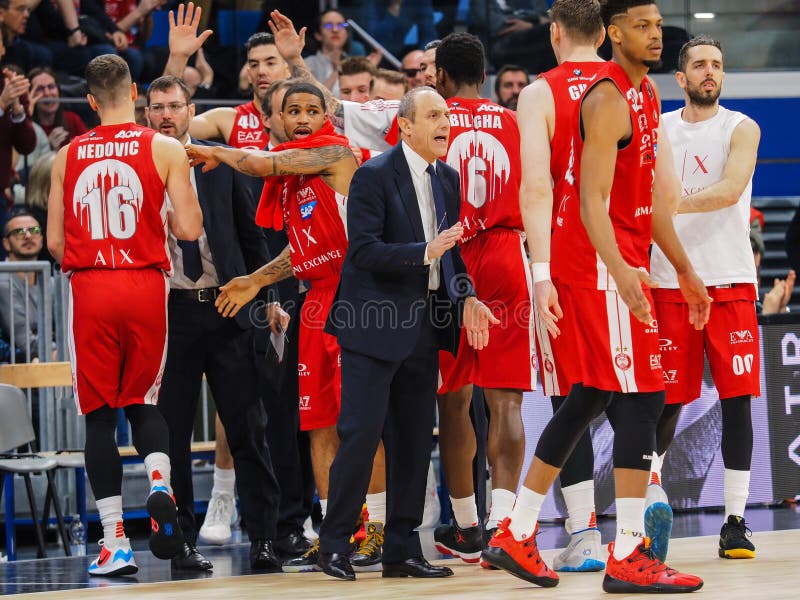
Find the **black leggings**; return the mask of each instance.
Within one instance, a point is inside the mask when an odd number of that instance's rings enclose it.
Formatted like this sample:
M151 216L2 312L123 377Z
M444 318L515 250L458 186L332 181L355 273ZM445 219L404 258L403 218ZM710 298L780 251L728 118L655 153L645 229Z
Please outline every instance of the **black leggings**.
M585 481L592 480L594 475L594 457L591 437L587 426L579 439L572 452L564 464L559 476L562 488L567 487ZM553 413L556 413L565 400L566 396L552 396L551 401L553 408Z
M86 415L86 429L85 460L86 470L95 498L100 499L121 495L122 477L122 465L115 438L117 418L117 410L106 405ZM169 453L168 445L169 433L165 421L155 405L141 405L125 406L125 414L131 425L134 445L141 459L155 452Z

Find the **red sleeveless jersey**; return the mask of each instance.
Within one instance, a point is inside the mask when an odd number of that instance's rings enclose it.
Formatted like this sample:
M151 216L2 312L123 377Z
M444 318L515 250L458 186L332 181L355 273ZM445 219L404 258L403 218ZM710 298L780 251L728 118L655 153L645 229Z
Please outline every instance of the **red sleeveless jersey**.
M243 104L235 107L236 114L233 126L227 143L231 146L242 149L248 149L263 150L266 146L269 139L264 127L260 113L257 108L254 101Z
M283 207L284 221L287 225L293 271L295 278L311 281L333 278L339 279L348 244L343 217L347 198L336 192L317 175L298 175L290 177L283 189Z
M465 230L462 242L467 241L482 231L495 227L502 227L523 230L519 204L519 189L521 180L520 137L515 112L486 99L467 99L454 97L447 100L450 111L451 128L446 162L460 173L461 195L460 217Z
M611 80L627 100L632 128L632 137L617 153L613 183L607 208L621 255L630 266L649 268L649 249L652 237L652 195L657 145L657 129L660 117L655 90L646 77L637 91L624 69L614 62L607 62L584 93L584 97L600 81ZM572 191L562 190L552 239L553 275L569 285L602 290L616 290L616 284L590 241L580 217L579 179L575 177ZM575 162L579 164L579 158L584 147L579 120L572 134Z
M152 141L156 131L131 123L98 127L73 139L70 143L66 161L63 192L64 212L65 251L61 267L65 272L83 269L130 269L157 268L170 273L171 265L166 238L167 210L164 184L153 160Z

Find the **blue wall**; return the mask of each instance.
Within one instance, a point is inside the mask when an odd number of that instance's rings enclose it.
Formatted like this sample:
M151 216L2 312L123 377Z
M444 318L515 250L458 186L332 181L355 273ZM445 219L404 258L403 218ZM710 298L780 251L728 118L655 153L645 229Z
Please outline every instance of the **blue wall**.
M760 126L762 135L758 155L759 162L755 171L753 189L753 196L800 196L800 125L797 121L800 117L800 98L761 98L757 99L722 99L721 104L731 110L739 111L749 116ZM662 109L665 113L685 106L683 101L665 100ZM793 161L779 163L771 161Z

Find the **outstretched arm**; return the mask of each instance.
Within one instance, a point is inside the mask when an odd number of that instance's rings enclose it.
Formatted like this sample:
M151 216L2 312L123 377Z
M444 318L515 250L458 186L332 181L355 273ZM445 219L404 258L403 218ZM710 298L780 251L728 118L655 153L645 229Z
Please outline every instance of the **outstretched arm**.
M285 150L280 152L271 152L255 150L246 150L222 146L205 146L186 144L186 151L193 166L204 163L203 172L208 171L223 163L246 175L260 177L305 174L330 174L335 164L344 159L353 159L352 151L348 147L337 145L326 146L318 148Z
M217 297L215 304L220 314L225 317L234 317L242 307L253 299L261 289L267 286L289 278L293 275L290 254L290 248L288 244L277 257L251 274L234 278L221 288L221 294Z

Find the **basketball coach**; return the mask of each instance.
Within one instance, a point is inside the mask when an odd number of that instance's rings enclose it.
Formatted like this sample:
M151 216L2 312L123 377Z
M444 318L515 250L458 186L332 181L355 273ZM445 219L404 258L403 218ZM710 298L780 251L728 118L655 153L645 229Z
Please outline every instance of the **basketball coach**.
M347 207L348 248L336 301L328 317L327 328L340 342L342 383L341 410L337 426L341 444L331 468L328 510L320 531L321 546L318 566L327 574L342 579L356 579L349 561L350 538L368 487L372 459L382 436L386 449L388 510L383 551L383 577L445 577L453 574L449 568L431 566L423 557L416 529L421 523L436 401L439 350L457 351L460 324L467 328L470 345L481 350L488 342L490 324L500 323L477 299L456 244L464 232L459 220L460 187L458 173L437 158L446 154L450 127L448 107L442 97L427 87L410 91L399 104L398 120L402 141L391 150L365 163L353 176Z

